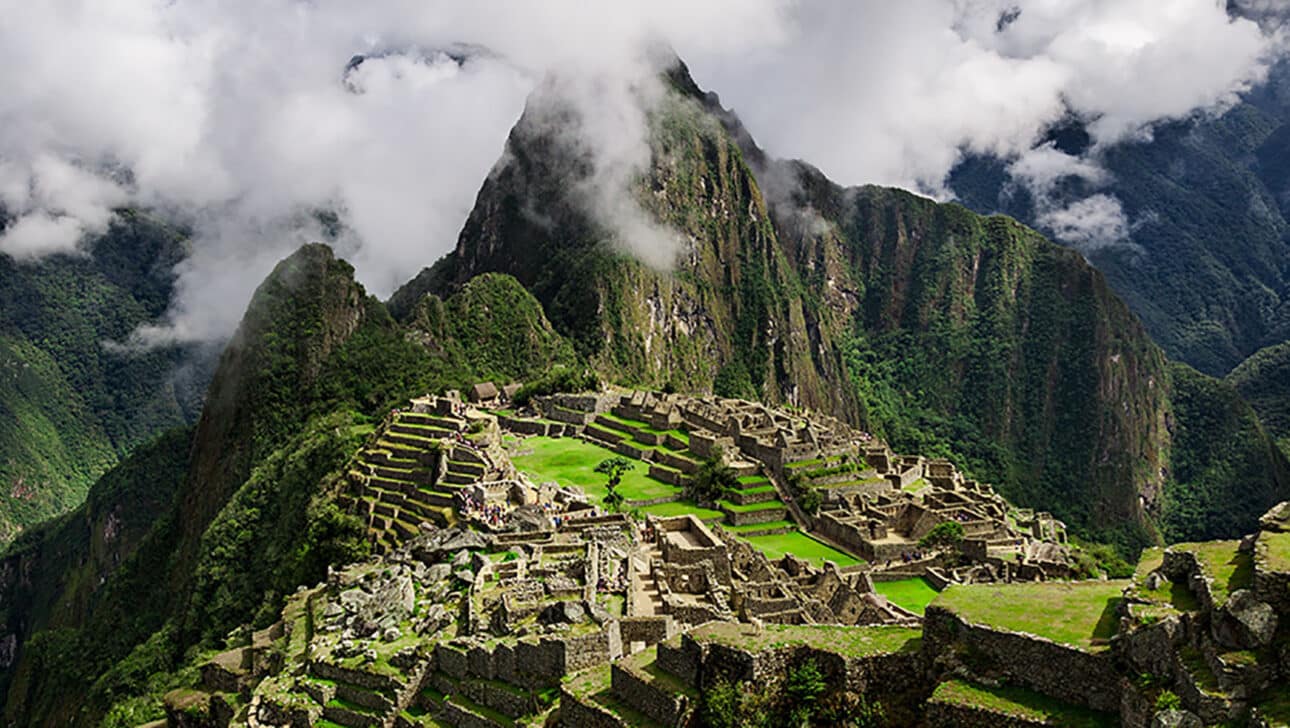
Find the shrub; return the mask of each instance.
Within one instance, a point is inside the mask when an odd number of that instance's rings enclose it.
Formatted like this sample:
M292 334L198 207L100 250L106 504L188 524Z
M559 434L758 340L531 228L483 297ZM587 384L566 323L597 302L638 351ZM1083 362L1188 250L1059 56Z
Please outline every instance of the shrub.
M954 521L948 521L939 524L932 528L919 542L919 546L925 548L956 548L961 545L965 534L962 524Z
M1163 690L1157 697L1155 707L1157 711L1171 711L1181 709L1182 705L1181 698L1173 692L1168 690Z

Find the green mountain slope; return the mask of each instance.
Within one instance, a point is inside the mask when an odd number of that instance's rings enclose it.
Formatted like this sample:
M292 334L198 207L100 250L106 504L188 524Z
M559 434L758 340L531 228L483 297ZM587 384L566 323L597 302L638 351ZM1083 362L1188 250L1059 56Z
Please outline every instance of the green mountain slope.
M79 505L91 483L133 447L165 429L191 421L204 385L200 352L183 346L128 353L110 350L103 342L124 340L139 324L155 321L167 308L173 287L173 266L185 252L181 234L144 215L123 211L105 234L88 242L88 256L59 255L36 263L20 263L0 255L0 544L9 541L18 531ZM196 373L189 382L173 375L179 366L196 362Z
M1278 439L1286 452L1290 454L1290 341L1282 344L1265 348L1257 352L1231 372L1226 379L1255 410L1269 432Z
M1054 511L1084 535L1129 546L1157 539L1167 490L1196 495L1217 514L1201 531L1226 522L1230 499L1187 479L1200 470L1170 471L1169 462L1188 462L1188 452L1175 452L1169 425L1175 412L1167 360L1132 313L1082 257L1003 217L986 218L896 190L837 187L807 165L768 161L732 116L697 89L681 67L669 77L673 95L653 117L652 164L640 177L636 196L642 207L685 239L675 271L655 271L618 252L621 243L569 194L587 174L576 153L534 109L551 109L550 99L531 106L511 134L504 157L483 186L454 252L408 284L391 302L397 310L428 290L445 296L484 272L512 274L540 300L552 322L605 377L627 384L677 387L751 396L830 411L885 435L900 450L953 455L1017 502ZM1260 447L1231 454L1236 469L1258 480L1230 486L1250 496L1250 513L1290 487L1275 455ZM1195 430L1233 425L1217 421L1196 424ZM1207 433L1221 440L1228 430Z
M1222 376L1258 349L1290 338L1290 175L1290 94L1290 64L1282 63L1274 68L1269 82L1219 117L1204 116L1157 126L1149 138L1128 141L1105 150L1098 160L1110 172L1108 184L1097 189L1119 198L1132 225L1131 245L1115 245L1088 251L1089 260L1105 274L1113 289L1126 301L1169 355L1214 376ZM1007 175L1004 164L993 158L969 157L952 174L949 185L966 205L982 213L1004 212L1032 225L1038 220L1034 199ZM1062 149L1079 152L1088 141L1070 128L1052 136ZM1095 191L1071 178L1060 182L1058 197L1072 200Z

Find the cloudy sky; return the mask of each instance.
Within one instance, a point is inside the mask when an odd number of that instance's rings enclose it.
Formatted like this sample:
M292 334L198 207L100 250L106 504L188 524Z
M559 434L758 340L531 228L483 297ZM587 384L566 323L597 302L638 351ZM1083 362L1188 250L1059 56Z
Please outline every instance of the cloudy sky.
M84 236L104 229L115 206L142 205L194 227L193 255L180 269L180 295L166 322L141 333L142 342L220 338L234 327L251 292L271 266L301 242L316 237L311 210L339 211L348 231L338 245L370 291L383 296L449 249L530 90L551 73L564 78L583 117L589 152L619 179L642 161L642 94L635 93L655 72L644 49L666 42L687 61L700 86L717 91L772 155L806 159L843 184L882 183L943 197L945 176L964 152L994 153L1010 160L1015 177L1042 195L1058 174L1077 174L1096 184L1105 177L1096 160L1099 148L1146 134L1160 120L1219 111L1261 78L1283 46L1274 18L1232 19L1220 0L918 0L886 1L667 0L644 3L512 2L209 0L43 0L39 3L0 0L0 152L0 203L9 212L0 251L25 261L76 250ZM1114 197L1098 193L1070 207L1041 209L1047 223L1071 243L1093 245L1125 237L1129 227ZM1080 160L1036 145L1045 127L1070 111L1089 121L1096 145ZM629 235L640 234L628 208L605 206ZM1275 7L1264 0L1240 0L1253 12Z

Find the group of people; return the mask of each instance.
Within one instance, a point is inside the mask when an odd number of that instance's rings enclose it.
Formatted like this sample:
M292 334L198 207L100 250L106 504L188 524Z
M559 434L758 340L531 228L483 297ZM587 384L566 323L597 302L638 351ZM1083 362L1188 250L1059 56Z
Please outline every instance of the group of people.
M505 522L506 514L504 506L500 504L492 504L482 501L473 495L464 495L462 510L469 516L476 516L489 525L496 527L500 526Z

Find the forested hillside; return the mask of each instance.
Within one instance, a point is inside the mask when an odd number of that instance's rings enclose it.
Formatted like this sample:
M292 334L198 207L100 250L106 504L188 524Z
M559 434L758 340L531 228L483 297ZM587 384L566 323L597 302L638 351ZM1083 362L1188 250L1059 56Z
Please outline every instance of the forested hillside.
M1283 62L1275 66L1268 81L1220 116L1204 115L1158 125L1149 136L1111 146L1095 158L1109 173L1106 184L1094 187L1073 177L1057 181L1055 204L1064 204L1096 192L1111 194L1121 202L1130 225L1128 239L1100 244L1084 251L1169 355L1213 376L1223 376L1258 349L1290 339L1290 142L1290 65ZM960 164L951 176L950 186L966 206L983 213L1003 212L1031 225L1040 224L1036 202L1026 186L1011 178L1003 161L973 155ZM1046 142L1072 155L1088 152L1089 138L1077 121L1055 128Z
M122 211L105 234L87 241L84 255L59 255L36 262L21 262L0 254L0 544L8 541L21 530L81 504L91 483L134 447L165 429L193 421L209 374L209 354L197 347L165 347L143 352L114 350L110 342L123 342L138 325L156 321L171 304L175 265L186 253L183 234L139 212Z

